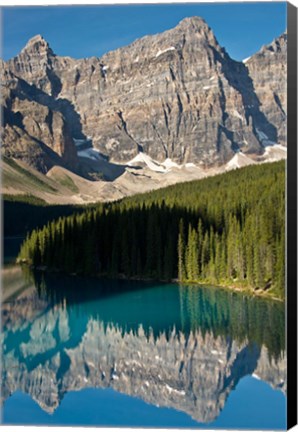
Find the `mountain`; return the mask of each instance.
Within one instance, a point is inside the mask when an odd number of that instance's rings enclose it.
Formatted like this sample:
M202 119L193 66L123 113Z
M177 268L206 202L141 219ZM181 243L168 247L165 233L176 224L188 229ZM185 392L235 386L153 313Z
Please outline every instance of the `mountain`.
M105 54L100 58L94 57L78 60L68 57L57 56L40 34L33 37L16 57L0 64L3 77L2 104L4 108L3 141L2 151L6 156L21 160L45 173L58 166L68 169L91 180L100 179L114 181L116 176L106 175L105 171L110 170L109 162L120 166L121 174L127 174L127 165L142 153L159 164L167 161L175 168L191 164L205 170L224 166L239 152L248 158L259 161L284 157L286 141L286 111L287 35L284 34L245 62L235 62L219 44L207 23L198 16L182 20L175 28L156 35L143 37L130 45ZM274 154L266 149L270 146Z
M50 98L34 86L29 84L21 78L16 76L8 69L6 65L2 62L0 66L3 79L1 95L1 100L3 111L2 152L6 156L22 160L35 167L40 171L46 173L49 169L55 165L64 165L73 169L77 162L77 152L67 123L62 113L56 110Z
M270 44L262 47L260 51L250 58L246 59L245 63L248 69L254 85L255 92L260 102L260 108L270 123L276 127L277 138L276 141L280 144L286 145L287 92L287 84L286 80L287 72L287 34L286 32ZM265 147L268 139L260 129L257 133L259 139Z

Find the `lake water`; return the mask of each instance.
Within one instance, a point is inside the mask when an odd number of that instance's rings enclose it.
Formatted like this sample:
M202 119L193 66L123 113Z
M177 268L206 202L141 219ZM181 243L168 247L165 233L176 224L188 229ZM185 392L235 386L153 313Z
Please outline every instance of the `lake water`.
M14 266L3 269L2 340L2 424L33 424L200 428L286 429L286 363L284 326L285 316L283 303L250 297L213 287L102 280L38 273L33 275Z

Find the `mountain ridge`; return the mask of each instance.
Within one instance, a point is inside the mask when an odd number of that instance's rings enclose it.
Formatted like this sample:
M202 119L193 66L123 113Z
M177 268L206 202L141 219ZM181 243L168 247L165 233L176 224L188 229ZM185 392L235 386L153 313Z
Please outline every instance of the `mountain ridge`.
M46 40L40 34L32 37L18 55L6 62L1 62L1 69L4 75L2 102L6 115L3 137L3 154L23 161L43 172L47 172L57 165L89 178L99 175L100 168L91 168L79 154L79 147L93 148L105 159L117 164L126 164L142 152L159 163L168 159L179 165L191 163L203 169L225 166L239 151L256 161L266 156L266 147L286 144L286 34L282 35L243 63L233 60L219 44L213 32L206 22L200 17L188 17L179 22L177 26L159 34L145 36L124 47L109 52L100 57L77 59L56 55Z

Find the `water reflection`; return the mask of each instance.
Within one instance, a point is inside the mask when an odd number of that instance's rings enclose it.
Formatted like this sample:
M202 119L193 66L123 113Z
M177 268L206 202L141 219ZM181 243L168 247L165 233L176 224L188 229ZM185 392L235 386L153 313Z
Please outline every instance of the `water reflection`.
M65 393L85 388L112 388L117 391L140 398L151 404L174 408L186 413L199 422L211 422L217 417L224 406L231 391L243 376L249 374L258 377L276 388L286 391L286 359L284 351L284 306L280 303L257 299L213 288L194 287L121 281L104 281L41 274L23 276L26 281L25 287L21 293L15 288L16 272L13 278L14 290L6 284L5 291L11 292L10 297L3 305L3 371L2 398L6 399L17 390L30 394L45 411L52 412L58 407Z

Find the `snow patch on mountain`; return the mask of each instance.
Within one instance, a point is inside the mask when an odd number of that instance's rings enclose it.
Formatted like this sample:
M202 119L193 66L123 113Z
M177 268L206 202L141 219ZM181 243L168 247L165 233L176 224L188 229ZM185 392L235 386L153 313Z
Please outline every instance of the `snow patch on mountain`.
M234 116L242 120L243 122L244 120L244 119L242 115L236 110L234 109L232 113L233 113Z
M252 377L258 380L262 380L261 379L255 372L254 374L253 372Z
M284 146L277 144L274 145L265 147L265 151L263 156L265 157L267 163L268 162L272 162L280 160L286 159L287 155L287 148Z
M164 50L159 50L156 55L155 57L157 58L158 57L163 54L167 52L172 51L176 49L176 48L172 46Z
M128 166L133 166L137 164L138 163L143 163L148 166L147 167L153 171L160 172L165 172L166 170L160 163L154 160L149 156L142 152L141 151L138 155L127 163Z
M89 149L82 150L77 152L78 156L81 157L89 158L89 159L97 161L100 160L104 160L104 158L103 158L98 150L94 148L87 148Z
M167 158L162 164L165 168L169 169L174 168L179 168L180 170L181 166L176 163L169 158Z
M83 146L90 146L89 140L90 141L92 140L88 139L77 139L73 138L74 143L77 149Z
M256 131L259 139L264 147L271 146L277 145L276 144L276 143L270 140L266 134L262 131L260 129L256 128Z
M226 170L230 170L239 168L253 164L257 163L256 162L241 152L237 152L227 164L226 166Z

